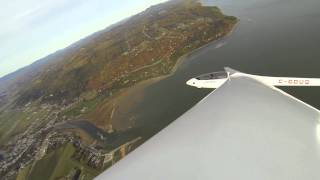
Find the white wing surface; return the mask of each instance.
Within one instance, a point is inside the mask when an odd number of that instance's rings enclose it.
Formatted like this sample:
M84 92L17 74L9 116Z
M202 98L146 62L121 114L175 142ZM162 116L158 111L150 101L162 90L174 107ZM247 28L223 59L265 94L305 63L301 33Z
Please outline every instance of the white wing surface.
M122 160L96 178L110 180L320 180L320 114L318 110L273 87L264 84L260 81L246 76L231 76L231 80L225 83L187 112L167 127Z

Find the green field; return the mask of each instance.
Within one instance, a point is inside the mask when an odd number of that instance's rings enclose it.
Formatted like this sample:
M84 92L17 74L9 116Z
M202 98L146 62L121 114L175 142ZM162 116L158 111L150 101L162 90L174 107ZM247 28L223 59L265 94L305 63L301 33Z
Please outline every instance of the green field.
M52 180L67 176L72 170L76 168L81 170L80 177L84 179L92 179L99 174L99 172L91 168L81 164L78 162L71 159L71 157L75 151L75 149L72 144L69 143L64 146L60 148L55 151L48 154L43 159L39 160L32 164L19 171L17 178L19 180Z

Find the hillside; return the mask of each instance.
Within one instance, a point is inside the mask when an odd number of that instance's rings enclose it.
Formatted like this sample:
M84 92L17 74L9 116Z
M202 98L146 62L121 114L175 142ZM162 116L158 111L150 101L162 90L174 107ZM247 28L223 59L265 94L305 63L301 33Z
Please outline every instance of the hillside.
M140 142L140 138L144 139L146 136L136 129L142 127L133 127L129 128L114 125L118 118L114 117L117 102L124 102L129 110L131 104L124 94L138 83L148 79L169 74L180 57L208 43L224 36L230 32L238 20L234 17L224 15L218 7L204 7L196 1L184 1L176 0L153 6L143 12L104 30L96 33L70 46L0 79L0 150L4 155L0 154L5 160L0 163L0 176L26 176L22 174L31 174L35 176L42 172L40 164L60 154L68 154L68 172L53 170L46 177L72 176L78 173L94 172L87 176L93 176L111 165L117 160L121 158ZM106 161L111 151L113 159ZM64 149L73 149L69 151L64 153ZM54 169L57 164L50 165Z
M60 103L66 100L70 102L85 92L107 92L130 85L138 81L155 76L168 73L178 57L189 51L224 35L232 27L236 20L235 18L223 15L217 7L204 8L191 2L183 4L172 2L165 5L152 7L144 12L133 17L125 23L109 30L100 32L93 36L79 42L73 46L39 61L17 73L15 77L8 78L15 82L10 88L16 90L16 105L22 105L40 98L45 101ZM147 73L150 68L142 69L143 66L155 64L154 69L159 72Z

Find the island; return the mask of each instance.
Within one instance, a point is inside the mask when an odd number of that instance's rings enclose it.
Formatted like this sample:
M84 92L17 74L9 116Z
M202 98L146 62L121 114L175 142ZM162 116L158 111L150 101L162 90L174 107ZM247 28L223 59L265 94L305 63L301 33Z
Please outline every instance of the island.
M148 132L142 131L142 127L129 126L119 123L116 115L118 106L125 106L128 111L135 105L128 100L132 89L143 89L148 85L144 82L156 83L160 79L173 73L184 56L201 47L225 36L230 33L238 21L236 17L224 15L218 7L203 7L200 2L193 0L173 0L153 6L138 14L122 21L77 42L69 47L54 53L30 65L0 79L0 177L11 179L92 179L106 169L122 158L156 132ZM128 116L127 121L132 119Z

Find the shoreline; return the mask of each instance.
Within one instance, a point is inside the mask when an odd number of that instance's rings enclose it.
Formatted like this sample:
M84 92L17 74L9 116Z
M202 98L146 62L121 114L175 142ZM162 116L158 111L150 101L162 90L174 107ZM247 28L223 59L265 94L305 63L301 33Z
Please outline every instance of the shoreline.
M131 87L124 89L124 91L129 90L127 89L138 88L135 86L144 86L148 84L148 83L152 83L148 85L150 85L153 83L155 83L162 80L175 74L175 73L180 67L188 57L202 49L207 47L217 42L226 38L230 37L239 25L239 20L230 31L224 36L218 39L214 40L187 53L178 58L178 59L175 64L170 71L170 73L156 77L155 77L141 81Z
M126 129L130 126L126 119L125 121L124 115L130 113L130 109L135 108L136 104L140 103L143 98L145 94L145 90L149 87L175 74L177 71L185 61L186 59L202 49L207 47L224 39L229 37L234 31L238 26L238 21L231 30L227 34L220 38L212 41L201 46L185 54L178 58L175 64L172 68L168 74L162 75L155 77L143 80L137 83L132 86L123 89L118 92L116 96L109 100L108 104L110 103L117 107L117 108L113 110L113 117L110 121L112 125L115 129Z

